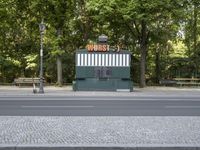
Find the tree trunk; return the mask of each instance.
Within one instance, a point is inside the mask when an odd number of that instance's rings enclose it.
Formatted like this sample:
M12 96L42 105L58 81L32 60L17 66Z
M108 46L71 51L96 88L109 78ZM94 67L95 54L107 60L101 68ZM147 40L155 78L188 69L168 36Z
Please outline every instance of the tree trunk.
M57 60L57 82L58 86L62 86L62 82L63 84L62 79L62 62L61 57L58 53ZM62 34L61 35L62 32L60 28L58 28L57 31L58 38L60 38ZM61 44L60 46L59 44L60 50L62 48Z
M197 21L198 17L197 12L197 7L195 3L194 4L194 20L193 29L193 33L194 47L193 45L194 48L193 49L195 53L197 50Z
M197 28L198 14L197 9L197 5L194 1L194 9L193 16L194 14L193 19L194 19L193 28L193 41L194 43L193 48L193 52L196 56L198 54L197 49L197 37L198 35ZM195 70L198 70L199 62L199 58L195 58Z
M62 86L62 61L60 56L57 56L57 84L60 86Z
M156 83L160 83L159 82L161 76L160 63L160 54L159 50L160 50L159 44L157 44L155 58L155 66L156 64L155 68L156 78Z
M147 26L145 21L142 21L141 24L141 28L142 26L141 31L140 46L141 55L140 64L140 88L144 88L146 85L146 79L145 75L146 71L146 63L147 47L148 35L147 30Z

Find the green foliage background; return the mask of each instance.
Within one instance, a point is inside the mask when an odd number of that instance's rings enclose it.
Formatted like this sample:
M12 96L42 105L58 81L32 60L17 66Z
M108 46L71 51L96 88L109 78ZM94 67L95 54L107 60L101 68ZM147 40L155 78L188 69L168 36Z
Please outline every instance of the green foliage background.
M39 73L39 59L40 41L39 24L44 17L46 28L44 42L44 74L48 83L56 83L57 79L56 70L56 59L58 56L62 58L63 68L63 79L64 83L71 83L75 77L74 58L75 49L84 48L89 41L96 41L98 36L105 33L109 38L109 44L114 46L121 43L123 49L127 49L132 53L131 74L132 78L135 83L139 83L141 74L140 71L142 41L145 40L146 50L145 77L147 84L154 84L158 83L159 79L165 78L184 77L200 77L200 0L128 0L124 1L118 0L25 0L0 0L0 83L12 83L15 78L24 76L27 77L36 77ZM144 24L146 36L143 34Z

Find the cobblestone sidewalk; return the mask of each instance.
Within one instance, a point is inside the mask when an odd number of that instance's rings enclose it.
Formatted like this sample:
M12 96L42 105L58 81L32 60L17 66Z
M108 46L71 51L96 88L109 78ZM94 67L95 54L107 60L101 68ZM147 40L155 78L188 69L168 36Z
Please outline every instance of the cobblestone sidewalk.
M24 117L6 117L0 116L0 146L5 145L64 145L101 146L110 145L115 146L152 145L198 145L200 146L200 117Z

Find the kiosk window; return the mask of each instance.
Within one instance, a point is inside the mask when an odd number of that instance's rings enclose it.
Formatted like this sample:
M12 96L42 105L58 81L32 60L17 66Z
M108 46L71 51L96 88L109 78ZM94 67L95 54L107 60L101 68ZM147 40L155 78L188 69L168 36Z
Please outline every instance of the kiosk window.
M112 73L112 72L111 68L103 67L97 67L94 69L95 77L98 78L106 78L111 77Z

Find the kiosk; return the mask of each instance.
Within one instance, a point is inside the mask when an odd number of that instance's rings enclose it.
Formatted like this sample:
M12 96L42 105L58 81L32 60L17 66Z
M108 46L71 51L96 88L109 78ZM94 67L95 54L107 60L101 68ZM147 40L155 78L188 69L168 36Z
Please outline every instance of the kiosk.
M89 44L86 49L78 50L76 52L76 59L75 63L76 69L76 75L75 80L73 83L73 90L76 91L129 91L131 92L133 88L132 83L130 79L130 67L131 55L129 51L122 50L116 49L110 49L109 45L105 44L107 40L106 37L100 36L99 39L99 43L97 44Z

